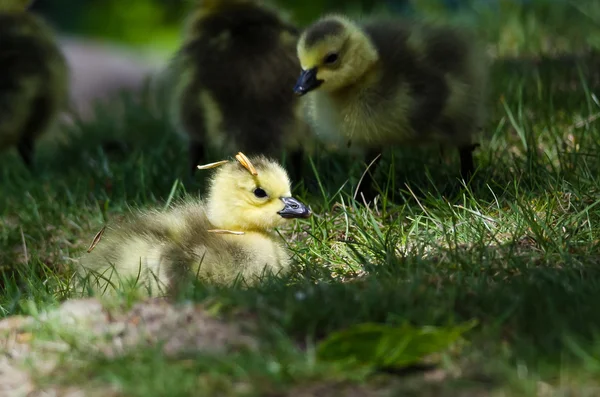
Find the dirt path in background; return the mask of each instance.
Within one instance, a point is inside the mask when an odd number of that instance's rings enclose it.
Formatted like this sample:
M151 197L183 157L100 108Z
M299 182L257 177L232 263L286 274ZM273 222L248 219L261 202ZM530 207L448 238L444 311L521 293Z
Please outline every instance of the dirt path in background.
M16 316L0 321L0 397L39 396L103 396L118 395L116 390L87 390L75 388L64 388L54 385L40 390L35 386L32 374L48 375L58 368L59 360L64 354L75 350L93 355L100 354L106 357L115 357L141 346L153 346L163 342L163 353L169 357L184 352L196 351L214 353L231 351L242 347L252 349L257 347L256 341L249 333L251 323L232 324L218 319L207 312L204 306L197 304L185 304L174 306L159 298L136 304L129 310L106 310L97 299L68 300L58 308L36 317Z
M71 89L70 95L73 108L84 118L90 118L93 114L93 104L98 101L106 101L123 91L139 90L143 85L146 78L158 72L164 65L166 60L156 57L149 58L142 55L136 49L109 43L105 43L77 37L60 37L60 44L71 70Z

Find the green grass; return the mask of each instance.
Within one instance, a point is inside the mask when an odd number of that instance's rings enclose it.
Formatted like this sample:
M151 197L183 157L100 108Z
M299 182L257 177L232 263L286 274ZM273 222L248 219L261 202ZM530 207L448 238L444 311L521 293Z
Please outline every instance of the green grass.
M314 359L314 345L332 332L365 322L447 326L477 319L479 325L467 334L468 346L444 353L441 368L461 376L441 382L423 381L411 376L384 376L389 388L403 395L455 396L460 392L502 390L511 395L534 395L542 380L560 396L570 390L597 390L600 373L600 167L600 121L592 118L600 112L600 104L594 94L600 86L600 65L547 60L536 64L498 63L494 68L489 119L475 157L480 168L470 189L460 185L456 155L441 167L437 148L386 152L378 178L384 194L377 205L366 208L351 198L364 167L343 156L315 155L305 174L318 176L320 186L297 186L295 193L313 207L316 216L283 230L298 262L294 272L285 278L268 278L259 286L222 288L197 283L181 296L181 300L218 302L223 317L249 313L258 322L263 344L260 351L215 356L195 355L179 359L163 357L157 350L143 348L115 360L86 355L66 362L52 381L112 385L125 396L194 395L301 395L303 388L319 387L337 389L341 383L371 389L384 380L368 371L350 370ZM171 198L197 194L203 187L202 173L194 183L180 183L186 167L184 143L172 133L164 112L127 99L121 112L105 108L97 121L74 127L66 144L41 143L36 174L29 174L13 151L0 156L0 254L1 280L0 307L2 317L29 312L29 301L41 308L81 295L71 287L70 267L106 221L115 222L133 207L162 207ZM97 143L115 137L127 141L127 153L105 153Z

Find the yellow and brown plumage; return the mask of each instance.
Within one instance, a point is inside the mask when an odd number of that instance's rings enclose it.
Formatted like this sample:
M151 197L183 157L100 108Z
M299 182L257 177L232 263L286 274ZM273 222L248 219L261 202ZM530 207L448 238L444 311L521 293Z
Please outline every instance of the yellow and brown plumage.
M253 0L212 0L199 2L187 22L183 45L173 58L169 73L173 81L174 91L172 103L172 116L178 130L185 133L189 139L189 166L192 171L200 161L205 150L215 153L241 150L249 154L264 154L279 157L283 149L290 153L293 171L300 171L303 148L307 141L308 126L300 116L299 100L293 93L292 87L301 68L296 57L297 29L275 10Z
M229 284L241 274L249 284L265 271L276 273L287 271L291 263L291 258L281 239L272 230L291 219L308 217L312 214L305 205L291 196L289 179L286 171L276 162L262 156L247 158L239 153L236 161L225 161L216 163L206 168L218 167L210 182L206 199L186 201L175 205L165 211L149 211L140 213L119 224L106 229L100 238L95 238L92 251L80 259L82 273L91 272L90 280L93 286L101 290L107 287L109 281L116 285L132 278L156 292L168 292L178 288L179 282L195 276L212 283Z
M472 137L482 125L487 77L487 61L477 45L466 33L450 27L436 26L396 19L375 19L359 23L342 16L333 15L322 18L307 28L299 39L297 52L303 71L295 86L295 93L306 96L308 114L317 134L368 152L369 161L387 146L407 144L438 143L455 146L460 152L462 174L467 180L474 170L472 151L474 147Z
M15 146L28 167L33 167L33 160L35 139L52 127L61 109L67 105L68 97L68 69L66 61L54 38L54 32L44 21L26 10L32 0L0 0L0 150Z

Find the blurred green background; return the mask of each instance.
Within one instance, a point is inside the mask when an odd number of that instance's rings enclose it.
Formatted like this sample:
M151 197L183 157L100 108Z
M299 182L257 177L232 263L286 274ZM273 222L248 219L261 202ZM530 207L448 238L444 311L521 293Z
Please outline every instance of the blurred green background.
M600 1L595 0L377 0L276 0L276 4L288 11L293 20L302 26L326 12L344 12L356 15L378 12L393 12L403 14L414 14L467 24L480 30L483 36L496 45L498 53L513 55L567 50L583 50L591 47L600 48ZM104 39L141 47L147 47L159 52L172 50L178 43L183 18L197 0L60 0L46 1L38 0L32 8L45 16L63 33Z

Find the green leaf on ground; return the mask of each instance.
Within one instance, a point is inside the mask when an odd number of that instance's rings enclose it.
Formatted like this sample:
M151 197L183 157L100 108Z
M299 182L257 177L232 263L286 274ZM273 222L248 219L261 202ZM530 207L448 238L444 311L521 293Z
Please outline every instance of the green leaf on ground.
M373 323L363 323L332 334L318 346L317 353L319 359L326 361L336 361L381 368L392 368L397 369L420 363L426 357L432 354L441 352L447 349L465 333L476 325L476 320L456 326L450 327L436 327L428 326L416 327L409 324L395 326Z

